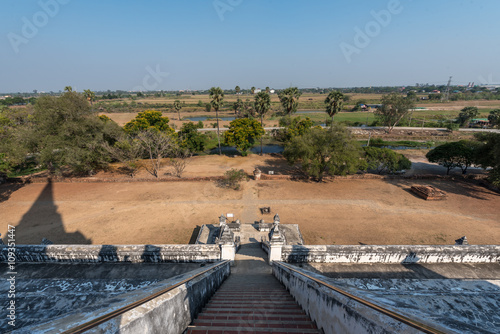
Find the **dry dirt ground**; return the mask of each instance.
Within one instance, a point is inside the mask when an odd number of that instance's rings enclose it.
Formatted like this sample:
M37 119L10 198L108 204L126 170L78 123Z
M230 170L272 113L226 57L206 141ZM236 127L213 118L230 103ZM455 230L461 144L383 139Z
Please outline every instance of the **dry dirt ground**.
M273 215L260 215L259 207L270 206L272 214L279 213L282 223L299 224L307 244L453 244L455 239L466 235L472 244L500 244L500 195L478 186L456 181L421 181L417 182L433 185L449 194L448 200L436 202L424 201L408 191L413 181L393 180L332 180L322 184L302 181L252 181L244 182L242 191L221 189L213 181L187 182L162 182L78 183L35 183L12 189L15 185L0 185L0 191L4 196L0 203L0 231L5 238L8 224L16 226L16 240L18 244L39 244L43 236L56 243L127 244L155 244L188 243L197 227L203 224L216 223L220 214L232 213L246 224L260 219L271 220Z

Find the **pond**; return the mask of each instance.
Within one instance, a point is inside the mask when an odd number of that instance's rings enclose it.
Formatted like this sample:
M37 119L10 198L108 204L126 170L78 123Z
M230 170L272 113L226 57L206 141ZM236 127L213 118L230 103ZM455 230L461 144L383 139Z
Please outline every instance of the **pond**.
M283 153L284 148L282 145L270 144L268 145L263 145L263 154L279 153ZM240 155L239 151L234 147L230 147L224 146L221 149L222 153L226 155ZM249 151L253 153L258 154L260 153L260 145L259 145L252 147ZM210 154L218 154L218 148L213 148L215 149L210 150Z
M200 117L186 117L182 119L185 120L189 120L193 122L204 121L208 120L206 119L213 120L215 123L216 121L216 117L198 116ZM233 117L219 117L219 120L224 121L231 121L235 120L235 119L234 115Z

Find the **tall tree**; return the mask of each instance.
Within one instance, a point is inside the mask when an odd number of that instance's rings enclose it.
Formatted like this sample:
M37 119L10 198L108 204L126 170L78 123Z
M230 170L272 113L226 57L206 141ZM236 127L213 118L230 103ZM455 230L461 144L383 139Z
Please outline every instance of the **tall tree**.
M342 110L343 104L345 97L340 91L331 91L326 98L324 102L326 107L326 113L331 117L332 123L331 125L333 126L333 121L335 114L336 114Z
M72 86L65 86L64 91L67 92L73 92L73 90Z
M258 121L252 119L246 118L242 118L234 120L230 123L229 129L224 133L225 143L228 145L235 146L241 153L244 157L248 154L248 150L254 145L256 139L263 135L264 131L262 127Z
M236 95L237 94L239 94L241 90L240 86L237 85L235 88Z
M268 85L265 89L265 92L269 94L270 92L270 88Z
M251 94L254 94L256 89L253 85L251 88Z
M122 131L114 121L102 121L91 109L83 95L72 92L67 92L60 97L44 96L38 99L33 112L32 123L27 134L29 152L34 153L41 164L47 167L50 172L56 172L63 166L69 166L74 172L92 174L97 170L106 166L109 159L109 155L104 146L107 141L111 146L117 138L122 135Z
M131 121L124 125L124 129L127 133L132 134L136 134L141 131L145 130L149 128L154 128L159 131L171 134L175 132L169 125L169 118L161 115L163 114L159 111L151 110L147 110L143 112L139 112L137 116Z
M297 110L298 105L298 101L300 97L302 94L297 87L289 87L279 92L278 95L280 101L283 107L286 114L289 115L296 112Z
M182 105L180 101L179 100L175 100L173 106L176 111L177 111L178 115L179 122L181 120L180 111L182 109Z
M220 132L218 112L218 111L224 104L224 94L223 90L219 87L212 87L209 92L209 94L211 98L211 106L215 109L216 113L217 123L217 135L218 143L219 155L223 154L222 153L221 151Z
M393 129L401 120L410 115L415 106L414 101L410 100L398 93L393 92L389 94L382 96L382 106L376 109L375 114L382 122L388 129L389 134Z
M476 156L478 164L485 168L490 167L492 168L488 171L489 177L489 181L496 186L500 188L500 134L496 133L476 133L475 136L482 144L479 148Z
M162 159L169 156L173 156L178 148L177 144L173 136L159 131L157 129L151 128L138 132L137 138L143 150L149 159L149 164L145 166L147 171L157 179L159 176L159 172L162 166Z
M344 175L357 172L362 162L359 145L351 136L350 132L344 127L337 125L328 129L314 128L300 136L293 137L289 143L285 145L284 156L291 165L300 162L303 170L306 174L315 178L321 183L325 174L334 175Z
M239 110L240 112L243 106L243 102L242 100L238 98L236 102L234 102L233 106L234 112L235 110L235 115L238 114Z
M264 115L268 112L271 106L271 102L269 93L263 92L259 92L255 97L255 104L254 102L256 114L257 113L260 117L261 125L263 128L263 119ZM263 138L261 135L261 151L260 155L264 154L263 153Z
M87 90L84 90L84 95L89 102L91 106L92 106L95 99L95 93L89 89L85 89Z
M495 126L500 127L500 109L496 109L491 111L488 117L489 123L490 121L491 126Z
M461 111L458 116L457 120L462 127L468 127L469 124L471 120L479 114L478 108L476 107L466 107L461 110Z
M447 176L451 168L459 167L462 169L462 173L465 174L468 167L472 165L475 161L480 144L476 141L461 140L457 142L451 142L438 146L431 150L426 154L426 158L431 162L437 163L447 168Z

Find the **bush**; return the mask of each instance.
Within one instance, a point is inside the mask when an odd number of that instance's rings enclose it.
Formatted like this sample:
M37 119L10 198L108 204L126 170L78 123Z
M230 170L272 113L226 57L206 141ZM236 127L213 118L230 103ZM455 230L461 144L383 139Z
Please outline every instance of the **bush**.
M235 190L239 190L241 186L241 182L244 180L248 180L248 177L244 170L231 169L231 170L226 171L224 175L224 179L219 182L219 185L224 188L229 188Z
M447 124L446 124L445 128L448 129L449 132L451 132L459 130L459 124L455 123L449 123Z

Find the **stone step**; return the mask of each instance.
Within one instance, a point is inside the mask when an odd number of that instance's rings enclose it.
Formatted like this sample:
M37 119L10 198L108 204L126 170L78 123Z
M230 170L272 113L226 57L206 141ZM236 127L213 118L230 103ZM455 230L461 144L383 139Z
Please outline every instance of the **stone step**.
M231 308L254 308L259 309L280 308L284 308L288 309L293 308L300 308L295 302L291 301L287 301L285 302L269 302L265 303L255 302L240 302L236 303L220 302L209 302L206 306L205 304L205 309Z
M194 322L193 326L199 326L226 327L246 327L269 328L296 328L317 329L315 325L312 321L307 320L303 321L299 321L294 319L280 320L256 320L252 319L232 320L218 320L202 319L198 319Z
M279 328L253 327L247 327L249 326L241 327L223 327L201 326L189 326L188 329L187 334L233 334L237 333L254 334L258 334L271 333L275 334L300 333L312 333L319 334L321 333L318 329L283 327Z
M210 314L238 314L257 315L261 314L276 315L303 315L307 314L300 308L294 309L283 309L275 307L275 308L264 309L246 308L218 308L204 309L199 317Z
M205 313L202 317L203 320L211 321L216 320L252 320L261 321L259 320L286 321L294 320L301 321L309 321L309 317L303 313L302 315L296 314L289 315L281 314L266 314L258 313L251 315L244 313Z

